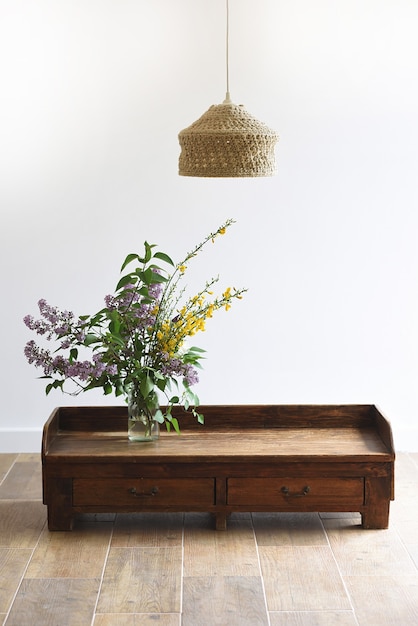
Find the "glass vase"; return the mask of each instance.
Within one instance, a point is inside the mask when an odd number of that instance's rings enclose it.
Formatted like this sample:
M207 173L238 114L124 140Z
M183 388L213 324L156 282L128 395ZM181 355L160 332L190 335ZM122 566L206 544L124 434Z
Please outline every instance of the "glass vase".
M144 401L130 395L128 398L128 437L130 441L143 442L151 442L157 440L160 434L160 426L159 422L155 420L155 414L159 407L157 404L151 409L146 406Z

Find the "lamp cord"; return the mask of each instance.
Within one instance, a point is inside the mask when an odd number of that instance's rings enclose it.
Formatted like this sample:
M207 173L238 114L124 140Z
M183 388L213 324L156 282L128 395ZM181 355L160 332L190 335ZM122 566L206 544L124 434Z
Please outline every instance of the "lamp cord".
M229 0L226 0L226 94L225 99L223 103L226 104L233 102L231 100L229 88Z

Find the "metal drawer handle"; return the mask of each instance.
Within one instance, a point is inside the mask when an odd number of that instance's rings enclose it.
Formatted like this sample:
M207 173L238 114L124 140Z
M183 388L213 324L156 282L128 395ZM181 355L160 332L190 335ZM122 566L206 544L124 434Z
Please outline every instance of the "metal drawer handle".
M307 495L310 491L310 487L307 485L303 487L303 489L299 492L294 492L292 493L289 488L290 487L284 486L282 487L281 492L287 497L302 497Z
M159 492L158 487L154 486L149 493L141 492L137 492L136 488L134 487L129 490L130 493L136 497L150 497L154 496Z

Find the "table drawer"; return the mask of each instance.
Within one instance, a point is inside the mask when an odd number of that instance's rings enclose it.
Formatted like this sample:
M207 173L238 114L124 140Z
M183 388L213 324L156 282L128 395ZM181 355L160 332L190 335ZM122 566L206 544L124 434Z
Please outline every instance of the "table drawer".
M109 505L120 506L151 505L156 507L160 506L201 505L213 506L215 499L215 482L213 478L177 478L169 479L135 478L85 479L77 478L73 480L73 506L88 506Z
M347 501L351 503L361 505L364 500L364 481L363 477L343 478L314 478L302 477L300 478L229 478L227 484L227 501L229 505L238 505L273 506L279 503L295 507L299 502L302 507L305 503L316 504Z

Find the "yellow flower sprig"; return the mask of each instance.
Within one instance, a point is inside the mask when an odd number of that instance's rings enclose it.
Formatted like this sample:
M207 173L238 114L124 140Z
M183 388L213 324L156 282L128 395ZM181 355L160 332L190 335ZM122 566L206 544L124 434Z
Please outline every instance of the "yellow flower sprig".
M157 338L160 344L162 350L172 357L181 349L186 338L194 335L200 331L204 331L206 326L206 320L212 317L214 312L224 307L228 311L231 306L231 302L233 298L241 299L245 289L238 290L228 287L221 296L210 301L206 301L206 294L212 295L212 293L206 289L195 296L189 299L187 303L179 310L177 315L171 320L165 320L161 326L157 333ZM211 281L211 285L218 279Z
M199 253L209 241L214 242L219 235L224 235L228 227L236 222L230 218L223 223L215 232L208 234L202 242L197 245L191 251L187 253L183 260L178 263L175 267L175 271L170 276L165 286L164 292L159 306L159 310L155 325L155 329L161 330L163 323L175 317L179 313L178 306L184 293L184 289L178 290L178 283L184 276L187 270L189 261ZM208 287L207 284L202 293L204 293Z

